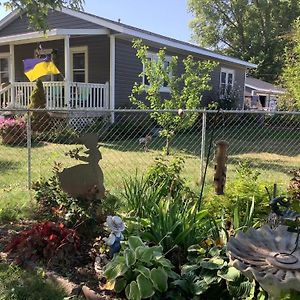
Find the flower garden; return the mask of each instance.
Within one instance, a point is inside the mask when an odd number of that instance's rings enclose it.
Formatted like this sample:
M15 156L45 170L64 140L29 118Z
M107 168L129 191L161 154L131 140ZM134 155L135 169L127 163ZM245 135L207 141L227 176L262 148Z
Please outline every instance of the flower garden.
M288 184L274 187L267 178L262 178L259 171L246 162L237 163L234 168L235 176L228 179L225 185L225 194L217 195L211 183L217 180L210 171L206 176L204 185L194 186L188 182L186 169L187 157L173 150L171 155L158 154L143 173L131 172L124 178L118 193L108 189L105 181L105 195L98 198L97 187L77 196L64 191L60 176L65 168L59 161L44 176L32 183L32 212L17 220L3 218L0 230L0 249L1 253L0 272L0 299L186 299L273 299L298 299L297 282L298 270L294 269L288 273L277 272L271 263L266 263L265 247L267 243L276 243L266 251L280 253L280 242L272 242L273 238L281 240L288 245L284 252L298 259L297 239L300 186L300 170L290 168ZM3 146L12 151L16 150L13 144L26 145L26 120L18 118L2 120L0 124L0 134ZM97 150L87 142L84 147L69 145L65 154L66 160L75 162L82 159L91 164L87 157L96 156L97 168L90 171L99 174ZM272 266L274 276L265 284L265 276L256 276L252 260L257 253L260 265ZM288 234L281 227L294 229L288 242L282 238ZM259 235L262 231L265 240L260 240ZM242 256L239 249L243 249L245 256ZM83 170L88 168L77 169L76 164L73 170ZM103 169L105 179L107 169Z

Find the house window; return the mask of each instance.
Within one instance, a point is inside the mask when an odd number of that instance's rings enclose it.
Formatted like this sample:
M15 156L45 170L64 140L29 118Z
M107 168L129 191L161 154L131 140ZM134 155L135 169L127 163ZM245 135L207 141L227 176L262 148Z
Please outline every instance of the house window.
M6 83L9 82L9 66L8 59L7 57L4 57L0 58L0 84Z
M73 82L83 82L87 83L88 81L88 48L86 47L79 47L77 48L71 48L71 63L72 69L71 73Z
M221 68L220 79L220 95L223 96L226 94L230 93L232 91L234 82L234 70L225 68Z
M148 51L147 58L150 63L154 61L157 61L157 54L155 53L149 52ZM170 92L169 86L167 81L164 81L160 89L161 92ZM165 70L169 65L171 60L171 57L169 56L165 56L164 66ZM148 79L146 75L147 74L144 74L143 79L143 84L147 86L151 85L150 84ZM145 66L143 66L143 72L145 72ZM169 74L170 78L172 74Z

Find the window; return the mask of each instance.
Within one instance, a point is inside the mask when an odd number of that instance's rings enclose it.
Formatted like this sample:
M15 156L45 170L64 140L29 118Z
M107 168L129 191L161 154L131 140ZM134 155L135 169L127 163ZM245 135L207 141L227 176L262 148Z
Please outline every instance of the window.
M71 73L73 82L88 82L88 48L86 47L79 47L77 48L71 48L71 61L72 71Z
M1 84L9 82L9 66L8 57L1 57L0 60L0 84Z
M147 58L149 62L156 61L157 61L157 54L155 53L149 52L148 51ZM160 89L161 92L170 92L170 90L168 86L168 82L166 81L164 81L164 82ZM170 56L165 56L164 68L166 69L170 64L171 58ZM143 84L147 86L150 86L149 81L146 75L144 73L143 80ZM145 71L144 65L143 67L143 71ZM169 74L170 78L172 74Z
M234 70L223 68L221 68L220 81L220 95L223 96L226 94L230 93L232 90L234 82Z

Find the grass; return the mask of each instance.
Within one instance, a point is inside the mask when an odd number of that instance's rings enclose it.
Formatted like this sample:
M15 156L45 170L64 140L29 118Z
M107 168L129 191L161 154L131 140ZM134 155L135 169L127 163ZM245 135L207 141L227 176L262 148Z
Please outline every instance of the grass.
M53 284L46 282L44 278L42 273L27 271L13 265L8 265L0 262L0 300L40 300L40 299L47 300L61 300L65 299L65 293L59 288Z
M216 129L214 140L225 139L230 143L228 164L227 185L231 182L235 175L235 169L240 162L248 161L261 172L261 180L267 183L277 183L285 189L290 178L289 171L300 165L300 131L292 128L276 128L252 124L245 124L241 126L227 124ZM101 143L100 148L103 158L100 162L105 178L105 187L113 193L118 194L123 188L123 180L134 175L137 170L139 174L143 174L161 152L164 145L164 140L158 136L153 139L148 151L143 151L139 145L138 138ZM26 208L34 209L34 203L32 197L27 188L28 184L27 163L28 152L26 148L5 146L0 143L0 221L8 220L27 214ZM66 152L78 146L52 143L42 143L33 147L31 153L32 181L38 180L42 176L46 178L50 176L54 162L60 162L67 168L79 162L64 155ZM197 185L200 175L201 132L196 131L178 135L173 139L172 152L183 156L186 161L184 175L190 185L196 189L200 189ZM207 186L213 186L213 161L209 166L207 178ZM206 145L208 145L212 133L209 129L206 134Z

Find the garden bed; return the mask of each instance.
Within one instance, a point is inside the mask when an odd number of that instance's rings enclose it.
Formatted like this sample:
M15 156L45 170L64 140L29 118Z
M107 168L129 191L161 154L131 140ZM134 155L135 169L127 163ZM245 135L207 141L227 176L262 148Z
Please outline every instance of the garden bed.
M79 253L75 256L69 258L67 266L57 264L51 266L39 263L36 264L29 261L21 266L27 270L40 270L42 269L45 274L45 278L56 285L60 286L68 295L86 296L86 299L100 300L111 299L123 299L121 298L117 298L114 292L107 290L101 290L99 285L100 281L95 271L94 264L94 260L91 256L91 247L87 244L83 244ZM6 246L16 235L25 230L27 230L37 223L33 220L23 220L16 222L12 222L0 225L0 262L9 264L13 264L14 262L13 258L9 258L5 252L2 252Z

